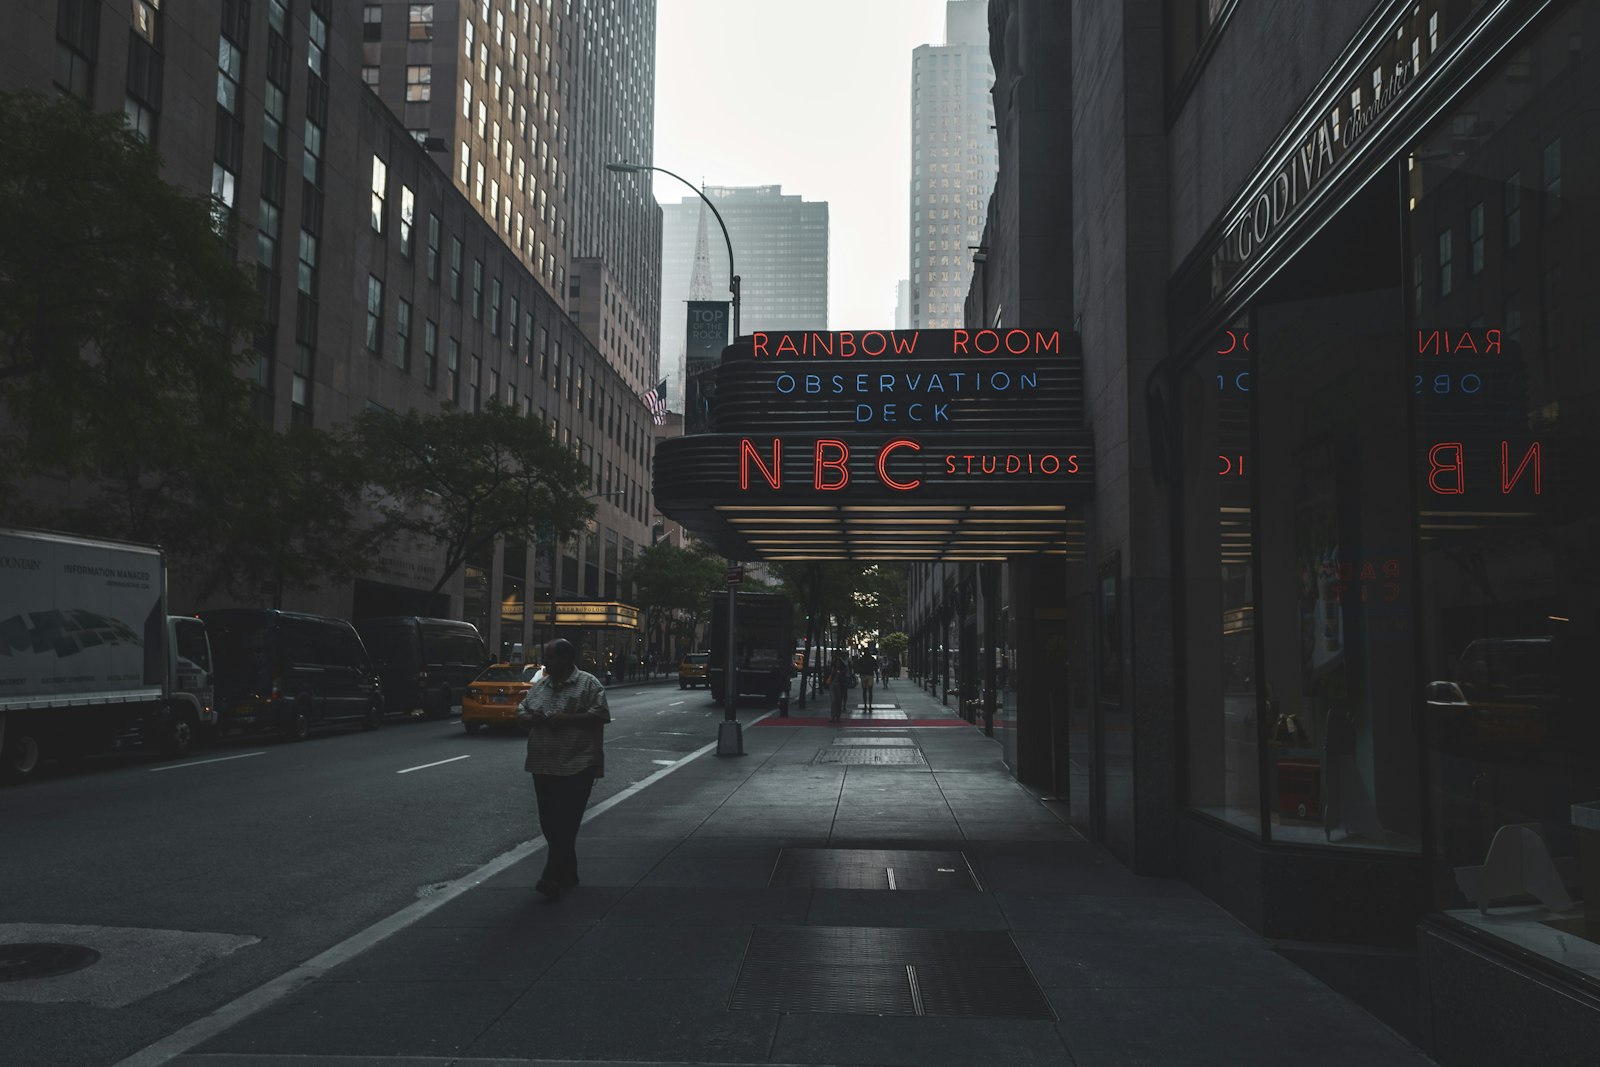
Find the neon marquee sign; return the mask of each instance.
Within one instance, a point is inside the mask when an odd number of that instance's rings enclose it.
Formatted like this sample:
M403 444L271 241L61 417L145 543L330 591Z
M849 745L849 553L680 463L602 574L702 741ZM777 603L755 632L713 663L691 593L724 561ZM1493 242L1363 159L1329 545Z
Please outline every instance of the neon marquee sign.
M749 422L768 430L729 440L738 457L738 482L741 493L768 494L806 488L817 494L839 493L864 478L889 491L909 494L937 482L951 487L979 478L1058 481L1084 474L1087 467L1086 449L1052 447L1046 436L1081 411L1081 369L1065 352L1060 330L973 330L753 333L745 360L725 357L719 380L718 430ZM874 426L917 434L869 441L853 431ZM788 437L770 432L773 428L803 431Z
M1094 451L1083 417L1082 356L1077 335L1057 330L974 330L758 332L725 349L715 372L716 394L709 433L664 440L657 445L654 489L659 508L714 543L748 554L770 552L773 539L816 545L814 518L809 543L804 522L769 538L759 550L740 528L756 515L798 508L803 514L838 508L845 531L852 516L894 508L897 529L922 537L986 539L1004 532L1015 546L1059 547L1065 530L1065 508L1092 496ZM1061 515L1058 526L1039 519L1004 530L987 522L1017 506ZM964 515L973 507L994 513L968 530ZM912 514L945 516L921 527Z

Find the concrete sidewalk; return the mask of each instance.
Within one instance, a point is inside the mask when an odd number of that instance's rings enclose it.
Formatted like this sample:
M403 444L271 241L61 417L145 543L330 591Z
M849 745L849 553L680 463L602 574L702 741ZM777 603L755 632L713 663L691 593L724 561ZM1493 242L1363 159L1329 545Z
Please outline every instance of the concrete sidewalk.
M834 728L821 718L771 716L744 731L745 757L703 755L588 820L579 843L582 886L550 905L531 889L544 860L538 852L173 1061L190 1067L361 1064L700 1063L938 1065L1180 1064L1419 1065L1431 1062L1387 1027L1271 950L1263 941L1181 881L1139 878L1077 834L1005 771L997 745L908 681L876 694L888 706Z

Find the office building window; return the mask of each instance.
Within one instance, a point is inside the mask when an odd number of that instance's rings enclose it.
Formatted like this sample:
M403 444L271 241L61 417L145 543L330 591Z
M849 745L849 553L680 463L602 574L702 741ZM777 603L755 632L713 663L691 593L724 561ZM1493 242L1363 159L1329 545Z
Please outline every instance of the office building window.
M460 375L460 350L459 341L453 337L448 342L446 372L447 370L447 393L449 400L453 403L459 403Z
M428 221L427 254L426 270L428 279L433 282L438 282L440 226L440 221L437 215L430 213Z
M365 338L366 348L374 354L379 354L382 350L382 336L381 323L383 303L383 282L376 277L369 275L367 306L366 333Z
M1452 249L1452 231L1447 228L1438 235L1438 253L1439 289L1441 298L1449 296L1453 290L1452 279L1453 256Z
M395 354L396 365L403 370L408 370L410 365L409 352L412 304L404 298L397 298L397 344Z
M363 41L380 41L382 34L382 5L368 4L363 7Z
M308 41L307 60L308 68L319 76L323 75L325 52L327 41L327 23L314 9L308 16Z
M225 37L219 37L217 91L216 97L217 103L231 114L238 114L238 102L239 80L242 70L242 56L239 48Z
M433 37L434 15L434 4L410 4L408 12L408 39L412 41L431 41Z
M415 208L414 195L411 189L402 185L400 205L400 248L402 255L410 257L413 249L413 225Z
M435 388L437 375L437 324L431 319L426 319L425 323L423 349L424 360L423 369L423 385L430 389Z
M1543 154L1544 195L1542 203L1543 217L1547 221L1559 215L1561 204L1562 172L1561 141L1558 137L1545 147Z
M1508 249L1519 245L1521 228L1520 224L1521 204L1520 171L1508 177L1504 190L1505 244Z
M384 233L384 213L386 189L386 163L380 158L373 155L371 169L371 202L370 221L372 230L380 234Z
M1484 270L1484 206L1481 201L1472 206L1469 213L1469 236L1471 273L1475 276Z
M409 102L426 102L431 100L431 65L408 65L406 69L406 90L405 99Z

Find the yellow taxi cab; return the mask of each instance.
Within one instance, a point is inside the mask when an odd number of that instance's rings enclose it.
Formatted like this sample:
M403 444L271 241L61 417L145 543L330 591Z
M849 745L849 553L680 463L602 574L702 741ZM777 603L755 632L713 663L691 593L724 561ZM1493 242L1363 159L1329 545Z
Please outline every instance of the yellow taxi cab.
M795 673L799 673L804 671L806 658L806 650L803 646L795 649L793 660Z
M709 652L696 652L686 654L680 664L679 673L680 688L685 689L698 685L710 686L708 673Z
M503 662L489 666L469 685L462 698L462 725L468 734L476 733L481 726L502 727L514 726L517 707L530 687L542 674L542 668L535 664Z

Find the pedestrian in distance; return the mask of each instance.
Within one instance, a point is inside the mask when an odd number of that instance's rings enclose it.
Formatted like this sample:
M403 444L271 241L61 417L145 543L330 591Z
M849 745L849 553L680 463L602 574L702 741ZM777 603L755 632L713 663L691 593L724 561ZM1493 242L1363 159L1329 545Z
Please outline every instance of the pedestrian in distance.
M840 650L835 653L824 680L831 697L830 721L836 724L842 719L849 690L849 678L852 668L846 651Z
M872 700L875 678L878 668L876 657L868 650L864 648L856 660L854 666L859 677L862 690L864 711L869 716L872 711Z
M556 639L546 646L544 676L532 685L519 706L516 721L529 729L525 770L532 774L540 827L546 843L547 861L535 888L551 903L579 883L575 842L593 785L604 771L603 730L611 720L603 683L594 675L577 668L577 649L566 639Z

